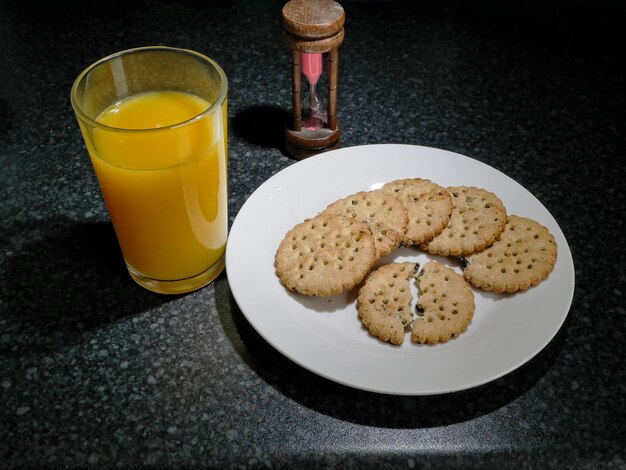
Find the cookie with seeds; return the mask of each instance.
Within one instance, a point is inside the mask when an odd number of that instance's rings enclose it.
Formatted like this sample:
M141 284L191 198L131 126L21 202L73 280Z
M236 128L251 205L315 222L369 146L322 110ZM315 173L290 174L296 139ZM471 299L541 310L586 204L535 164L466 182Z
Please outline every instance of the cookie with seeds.
M415 269L418 265L408 262L397 262L384 265L368 275L367 279L359 291L357 302L359 317L364 326L368 329L369 333L383 341L389 342L395 345L400 345L404 342L405 327L413 321L413 314L411 310L412 296L410 288L410 281L415 275Z
M362 281L378 258L373 237L365 224L353 218L333 215L319 215L296 225L287 233L277 248L274 264L276 273L284 285L289 289L305 295L327 297L351 289Z
M366 224L374 236L377 252L380 257L388 255L400 246L407 228L408 218L406 210L400 201L392 195L379 191L362 191L339 200L329 205L321 214L332 214L352 217Z
M499 239L491 247L463 259L464 277L471 285L477 288L498 293L506 292L510 293L527 289L545 279L552 271L555 265L557 257L557 244L553 236L546 227L534 220L516 215L509 215L505 228Z
M379 189L398 198L407 210L408 218L408 226L402 243L407 246L424 243L430 240L440 233L446 226L450 217L452 209L452 203L451 198L446 189L427 179L417 178L410 179L398 179L384 185Z
M472 319L475 308L474 296L472 290L463 277L451 268L437 261L429 261L418 274L416 280L418 291L417 314L413 322L411 337L412 342L417 343L434 344L447 341L451 338L459 335L466 330Z
M452 213L446 227L433 239L420 245L420 248L432 254L446 256L463 257L482 250L494 243L503 231L507 218L506 208L502 202L495 194L484 189L470 186L456 186L447 188L452 200Z

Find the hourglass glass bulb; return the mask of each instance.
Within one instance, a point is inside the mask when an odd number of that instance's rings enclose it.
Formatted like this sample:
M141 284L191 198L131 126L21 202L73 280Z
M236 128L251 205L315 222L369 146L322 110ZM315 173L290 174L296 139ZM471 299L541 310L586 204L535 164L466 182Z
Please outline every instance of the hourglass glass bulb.
M309 89L308 94L304 101L304 127L310 130L316 130L324 127L325 111L316 91L316 85L322 72L322 53L302 53L302 70L308 81L309 85Z
M302 70L311 85L316 85L319 78L322 72L322 53L306 53L302 52Z

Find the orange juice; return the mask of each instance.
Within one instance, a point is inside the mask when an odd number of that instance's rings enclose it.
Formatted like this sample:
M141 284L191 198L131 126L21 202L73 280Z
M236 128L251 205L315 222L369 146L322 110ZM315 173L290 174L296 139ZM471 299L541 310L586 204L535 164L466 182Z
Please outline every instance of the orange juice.
M95 120L103 126L94 127L92 139L86 139L90 156L126 262L131 272L154 280L175 281L190 278L204 272L220 261L224 253L227 237L227 203L226 100L215 113L201 115L211 105L207 101L192 94L168 91L142 93L122 99L103 111Z

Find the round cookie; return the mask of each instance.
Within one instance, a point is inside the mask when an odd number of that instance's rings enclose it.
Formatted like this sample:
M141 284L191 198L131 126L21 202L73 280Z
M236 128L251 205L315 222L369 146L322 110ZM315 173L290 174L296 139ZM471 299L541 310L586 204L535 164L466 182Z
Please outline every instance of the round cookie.
M386 264L371 273L359 291L357 306L361 321L371 334L383 340L399 346L403 343L405 334L405 327L413 321L413 314L411 310L412 295L410 289L410 281L415 275L415 269L418 265L408 262Z
M444 188L429 180L420 178L401 179L390 182L382 186L380 190L388 193L398 198L407 210L409 220L407 230L404 237L403 244L409 246L423 243L432 239L446 227L452 211L452 202L449 194Z
M506 208L500 199L494 194L482 188L463 186L447 188L453 204L451 216L446 228L429 242L421 244L420 248L432 254L446 256L463 257L482 250L494 243L504 229L507 218Z
M474 296L469 285L465 281L462 276L449 267L435 261L429 261L419 273L416 279L419 295L417 305L418 313L413 322L413 327L411 337L412 342L417 343L435 344L440 342L444 342L466 330L473 316L475 308Z
M498 293L506 292L510 293L526 289L537 284L547 277L553 269L557 258L557 245L553 236L546 227L531 219L514 215L510 215L500 239L490 247L481 252L472 255L462 260L464 268L464 277L471 285L477 288Z
M329 205L321 214L332 214L352 217L366 224L371 231L375 241L377 252L380 257L387 255L400 246L407 228L408 218L406 210L400 201L392 195L379 191L363 191L343 198Z
M289 289L305 295L327 297L351 289L363 280L377 259L377 254L373 237L365 224L353 218L331 215L319 215L298 224L287 233L279 245L275 255L275 270L282 283Z

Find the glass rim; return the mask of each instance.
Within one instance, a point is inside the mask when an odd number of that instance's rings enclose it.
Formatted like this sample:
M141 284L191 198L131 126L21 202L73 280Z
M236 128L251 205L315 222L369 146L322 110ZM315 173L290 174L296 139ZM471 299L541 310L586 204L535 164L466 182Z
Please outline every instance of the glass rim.
M131 133L140 132L157 132L182 127L213 113L220 107L226 98L227 94L228 86L227 78L222 68L212 59L205 55L195 51L188 49L165 46L142 46L116 52L106 56L94 62L83 70L75 80L72 86L70 96L71 105L79 119L93 127L116 132L127 132ZM219 75L222 82L220 88L220 92L216 100L205 110L190 118L180 122L161 127L153 128L129 128L109 126L98 121L90 117L82 110L77 101L78 86L87 75L92 71L103 64L120 57L141 52L154 51L160 51L174 52L194 56L208 63L215 68Z

